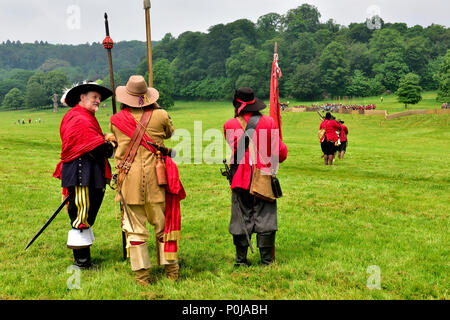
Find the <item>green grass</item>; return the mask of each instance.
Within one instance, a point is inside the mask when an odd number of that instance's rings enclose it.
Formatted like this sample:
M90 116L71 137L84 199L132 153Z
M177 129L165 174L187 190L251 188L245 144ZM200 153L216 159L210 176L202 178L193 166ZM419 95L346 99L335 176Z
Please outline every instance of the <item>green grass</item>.
M448 164L450 145L449 115L418 115L385 121L383 116L339 115L349 127L349 146L344 161L337 160L332 167L324 167L317 136L319 121L316 113L282 113L283 138L289 149L288 159L282 164L279 175L284 195L278 202L278 223L276 264L267 268L260 266L258 253L248 255L253 266L234 270L234 247L228 229L231 193L227 182L219 173L220 164L179 164L179 171L188 197L182 201L181 281L173 283L165 279L164 269L155 265L153 239L148 242L153 265L151 272L157 283L147 288L135 285L129 262L121 260L121 237L118 207L113 203L114 191L108 188L94 228L96 240L92 248L93 262L100 265L100 271L81 272L81 290L68 290L67 282L72 275L66 271L72 262L72 253L65 246L70 222L63 211L28 250L24 251L25 245L44 223L61 201L59 182L51 176L59 158L60 147L59 128L60 121L67 108L57 113L46 111L0 112L0 125L0 299L327 299L448 299L449 277L449 193L450 178ZM178 102L169 112L176 128L183 128L194 134L194 121L202 121L202 133L211 128L222 130L223 123L234 114L230 102ZM368 278L367 267L377 265L381 272L381 290L369 290L366 285ZM108 131L108 120L111 112L109 108L100 110L97 116L104 131ZM403 106L385 97L383 105L388 105L389 112L403 111ZM16 125L17 119L32 117L33 125ZM427 107L424 101L414 107L420 109ZM40 125L33 121L39 117L44 121ZM178 142L168 141L167 145L176 146ZM384 109L374 97L377 108ZM427 99L434 101L431 92ZM211 142L203 141L204 148Z

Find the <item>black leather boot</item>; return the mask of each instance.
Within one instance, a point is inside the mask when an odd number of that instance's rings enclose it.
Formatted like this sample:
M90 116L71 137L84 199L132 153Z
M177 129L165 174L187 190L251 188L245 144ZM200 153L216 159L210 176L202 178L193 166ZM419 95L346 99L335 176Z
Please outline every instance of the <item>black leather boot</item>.
M74 261L75 259L74 265L80 268L81 269L89 269L93 268L93 265L91 261L90 248L91 247L85 247L87 248L73 249Z
M233 241L236 248L236 260L235 267L243 266L247 266L251 264L247 261L248 243L248 241L245 235L234 235L233 237Z
M247 259L248 246L242 247L244 246L236 246L236 260L235 267L245 266L249 266L250 264Z
M272 264L275 260L275 232L270 232L266 233L263 233L257 234L257 245L259 249L260 252L261 262L263 265L268 265Z
M273 263L274 261L274 247L261 247L260 249L259 247L261 259L261 263L264 265L269 265Z

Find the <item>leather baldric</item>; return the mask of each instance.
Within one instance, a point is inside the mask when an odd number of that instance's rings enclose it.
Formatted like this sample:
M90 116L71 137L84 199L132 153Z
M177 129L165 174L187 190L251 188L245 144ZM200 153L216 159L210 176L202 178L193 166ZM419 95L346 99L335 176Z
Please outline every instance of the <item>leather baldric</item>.
M142 139L145 133L145 130L151 118L154 109L145 109L131 139L130 143L127 148L123 158L118 167L119 170L124 173L127 174L130 169Z

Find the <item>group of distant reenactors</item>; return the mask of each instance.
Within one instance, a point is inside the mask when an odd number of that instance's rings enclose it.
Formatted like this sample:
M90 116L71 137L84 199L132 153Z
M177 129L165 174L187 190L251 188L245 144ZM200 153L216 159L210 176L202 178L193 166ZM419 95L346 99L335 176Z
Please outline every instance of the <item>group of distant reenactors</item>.
M344 125L344 121L335 118L330 112L327 112L324 118L319 127L319 138L323 155L325 165L333 165L333 161L335 160L336 152L340 160L343 160L346 152L348 142L347 138L348 132L348 128Z

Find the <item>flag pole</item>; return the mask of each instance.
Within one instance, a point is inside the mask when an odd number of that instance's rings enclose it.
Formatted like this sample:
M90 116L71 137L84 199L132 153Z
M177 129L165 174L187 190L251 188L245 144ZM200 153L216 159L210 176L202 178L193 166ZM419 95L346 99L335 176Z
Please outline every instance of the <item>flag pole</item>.
M153 87L153 83L152 62L152 56L151 35L150 16L150 12L151 4L150 0L144 0L143 3L145 11L146 25L147 50L148 64L148 77L149 87Z

